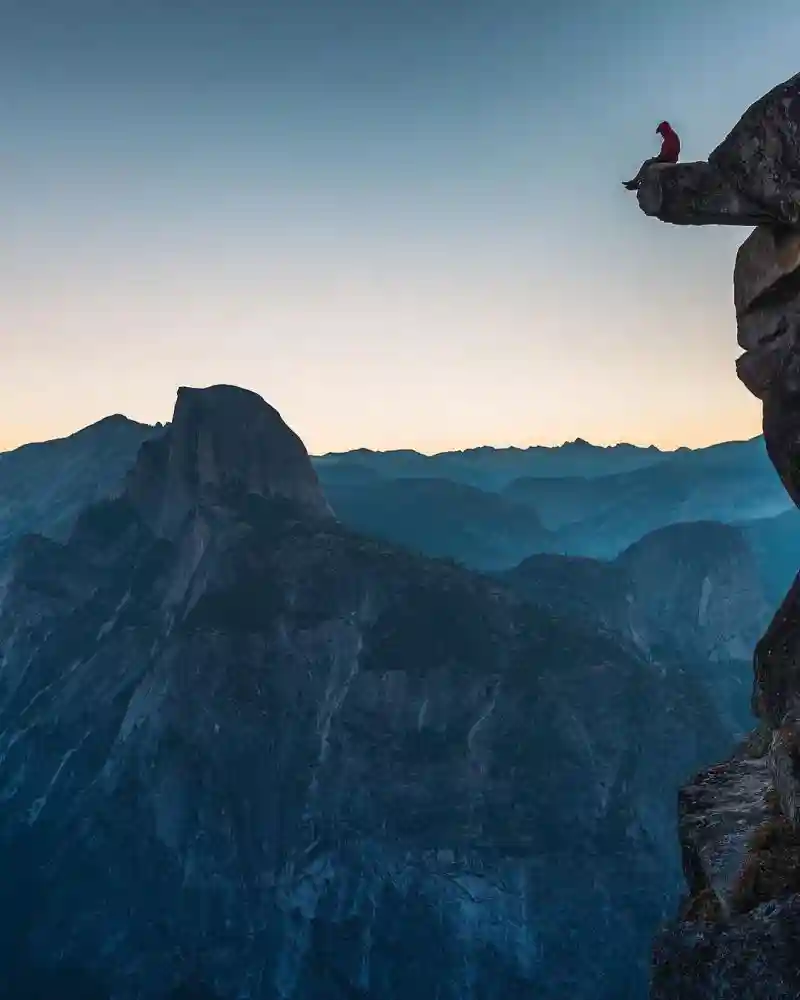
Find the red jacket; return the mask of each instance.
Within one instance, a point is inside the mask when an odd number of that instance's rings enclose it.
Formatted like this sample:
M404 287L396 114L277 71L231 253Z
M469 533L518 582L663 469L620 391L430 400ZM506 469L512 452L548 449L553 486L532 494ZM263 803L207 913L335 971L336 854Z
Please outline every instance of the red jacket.
M678 162L680 154L680 140L678 135L667 122L662 122L658 127L656 131L662 135L662 144L659 157L662 161L671 162Z

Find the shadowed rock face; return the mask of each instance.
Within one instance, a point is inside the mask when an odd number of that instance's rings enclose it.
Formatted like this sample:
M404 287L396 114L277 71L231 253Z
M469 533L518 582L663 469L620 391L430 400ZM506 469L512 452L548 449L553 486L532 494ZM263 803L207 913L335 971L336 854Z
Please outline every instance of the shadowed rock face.
M800 266L800 231L760 227L750 235L738 252L734 274L734 299L736 306L739 345L746 351L737 361L737 373L749 390L762 400L764 436L768 453L792 499L800 503Z
M711 522L672 525L647 535L611 562L585 558L548 555L533 556L499 576L539 606L586 621L595 620L651 657L669 649L674 659L687 663L725 662L732 681L730 661L751 661L753 647L770 616L764 599L755 562L741 529Z
M800 994L800 582L799 576L755 650L753 706L759 726L725 763L697 776L681 793L679 826L689 895L679 921L664 931L656 944L652 1000L795 1000ZM739 343L746 352L736 361L739 378L763 403L763 427L768 454L793 502L800 506L800 129L800 76L794 77L751 106L706 163L650 171L639 197L642 210L664 221L685 224L759 224L737 253L733 283Z
M0 563L19 537L28 532L38 532L63 541L68 537L76 518L87 505L107 496L117 495L123 488L125 479L143 442L162 433L162 428L137 423L115 414L62 439L25 445L10 452L0 453Z
M170 536L179 528L188 514L199 506L229 501L231 497L251 494L293 502L308 516L327 518L333 517L302 440L284 423L278 412L253 392L235 386L219 385L204 389L180 387L169 434L145 444L126 485L132 504L159 535Z

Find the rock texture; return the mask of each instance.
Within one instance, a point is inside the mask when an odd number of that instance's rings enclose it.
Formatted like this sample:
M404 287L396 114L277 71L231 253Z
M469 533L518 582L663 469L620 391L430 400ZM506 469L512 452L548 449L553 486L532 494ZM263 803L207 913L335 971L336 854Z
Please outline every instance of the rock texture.
M224 503L247 494L290 501L310 517L333 517L301 439L284 423L278 412L253 393L235 386L219 385L205 389L179 388L170 433L145 445L127 483L131 503L158 535L171 536L181 527L188 512L199 507Z
M694 225L712 224L793 226L800 223L800 77L800 73L776 87L749 108L722 142L710 154L707 162L658 165L647 172L638 193L639 205L645 213L670 223Z
M215 996L221 1000L564 1000L636 1000L646 987L649 937L675 900L679 878L669 789L730 742L730 732L699 679L673 663L656 661L589 623L539 610L494 581L359 537L330 517L297 439L261 399L232 388L181 391L173 423L159 442L144 445L125 494L86 509L65 544L30 535L18 545L0 581L0 982L3 995L128 1000Z
M773 218L767 208L757 203L736 187L735 182L710 163L701 161L671 165L657 164L647 170L639 187L637 196L640 207L646 214L674 224L683 225L757 225Z
M663 932L656 944L652 992L653 1000L787 1000L800 996L800 625L800 576L755 648L753 706L759 726L727 761L697 776L680 794L679 825L689 894L678 921ZM793 77L754 104L709 158L709 163L651 172L640 198L641 208L665 221L692 224L719 222L758 226L738 251L734 275L734 292L739 344L746 351L737 361L738 376L763 403L764 433L768 454L792 500L800 506L800 127L800 76Z

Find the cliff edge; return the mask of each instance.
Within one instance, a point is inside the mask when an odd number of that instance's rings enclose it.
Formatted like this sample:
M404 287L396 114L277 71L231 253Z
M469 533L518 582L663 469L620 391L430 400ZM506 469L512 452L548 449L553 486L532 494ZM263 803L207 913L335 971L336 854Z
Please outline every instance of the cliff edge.
M688 893L677 920L660 934L655 946L651 1000L788 1000L800 994L800 575L755 649L753 707L758 726L728 760L696 776L679 794L679 828ZM800 503L800 73L755 102L705 162L650 168L637 197L644 213L673 224L756 226L737 252L733 285L739 344L745 351L736 362L741 381L762 401L764 434L770 458L795 505Z

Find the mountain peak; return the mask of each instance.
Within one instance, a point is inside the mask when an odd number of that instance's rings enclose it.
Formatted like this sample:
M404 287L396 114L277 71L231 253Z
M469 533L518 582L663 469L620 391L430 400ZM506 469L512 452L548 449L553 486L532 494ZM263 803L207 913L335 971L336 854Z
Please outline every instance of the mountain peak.
M251 493L293 501L311 516L329 518L333 516L322 491L303 442L285 423L278 412L255 392L231 385L216 385L206 388L179 387L171 425L163 436L143 446L128 481L128 496L160 533L170 534L193 508L225 501L231 494Z

